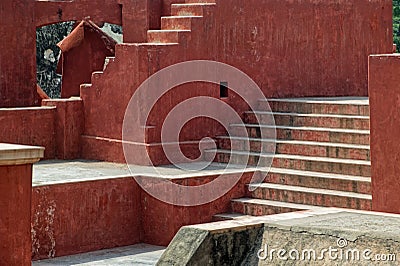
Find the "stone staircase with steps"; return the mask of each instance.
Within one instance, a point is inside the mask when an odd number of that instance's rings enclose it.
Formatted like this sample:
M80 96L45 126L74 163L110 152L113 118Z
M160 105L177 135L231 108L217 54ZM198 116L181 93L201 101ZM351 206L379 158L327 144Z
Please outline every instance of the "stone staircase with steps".
M214 0L182 0L181 3L172 3L169 15L160 17L161 23L160 29L147 31L147 39L140 43L120 43L115 46L115 57L106 57L103 70L94 72L92 74L90 83L80 85L80 95L85 104L85 127L82 135L83 157L90 159L119 162L124 162L125 160L121 147L121 135L123 120L130 97L115 97L115 88L118 88L118 95L133 95L144 81L159 70L178 63L195 59L208 59L209 54L207 49L199 49L203 44L202 40L208 36L213 39L216 32L207 30L214 22L214 14L218 2ZM137 141L137 146L141 148L145 146L149 147L148 152L154 164L161 165L170 163L161 150L160 141L157 136L164 118L160 116L148 122L151 126L146 126L146 137ZM144 151L137 157L136 164L148 164ZM190 138L184 140L194 147L198 145ZM98 149L109 150L105 153L99 153ZM132 75L124 75L118 78L123 71ZM111 105L113 114L112 118L109 116ZM97 123L99 119L104 123ZM173 104L173 101L167 103Z
M262 159L272 160L271 168L262 184L248 185L256 190L248 192L247 198L232 199L232 214L222 214L215 217L216 220L235 219L248 215L256 216L327 207L333 207L370 210L372 201L371 190L370 166L369 129L369 107L367 98L338 97L332 98L268 99L272 112L266 112L266 100L260 100L257 110L244 113L244 125L230 125L234 127L246 127L248 137L235 134L235 129L232 136L217 136L218 150L207 150L206 155L216 154L214 161L228 163L232 155L233 163L243 163L246 159L248 165L255 165ZM276 125L276 139L262 139L260 133L263 128L269 128L273 127L267 120L273 115ZM272 144L276 146L276 155L269 153Z
M195 20L201 20L205 14L205 10L213 8L216 6L215 0L186 0L186 2L178 4L171 4L171 16L167 16L161 17L161 30L147 30L147 43L142 43L144 44L156 46L170 45L174 45L182 43L182 37L186 36L192 32L192 25ZM102 75L107 68L108 65L115 62L115 57L106 57L103 69L103 71L96 71L92 73L92 81ZM83 84L84 87L91 87L92 84ZM118 45L123 47L123 43Z
M180 43L182 36L190 34L191 32L192 21L202 19L205 13L205 9L212 8L216 5L214 1L189 0L182 4L171 4L171 16L166 16L161 18L161 30L149 30L147 34L149 44L150 43Z

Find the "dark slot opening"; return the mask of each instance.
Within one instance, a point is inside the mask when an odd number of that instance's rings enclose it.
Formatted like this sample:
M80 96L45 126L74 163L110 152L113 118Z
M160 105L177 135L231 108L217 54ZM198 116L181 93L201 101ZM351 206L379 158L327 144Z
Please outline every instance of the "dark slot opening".
M220 98L227 98L228 96L228 82L220 82Z

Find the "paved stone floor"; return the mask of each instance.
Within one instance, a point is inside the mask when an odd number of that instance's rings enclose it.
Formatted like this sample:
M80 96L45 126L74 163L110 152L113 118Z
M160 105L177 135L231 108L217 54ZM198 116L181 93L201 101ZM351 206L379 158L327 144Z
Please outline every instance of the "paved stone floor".
M144 244L137 244L137 245L97 251L93 252L45 260L37 261L32 262L32 266L50 266L48 265L61 266L77 265L84 266L95 265L95 266L128 265L133 265L137 266L146 265L155 265L165 249L165 247L156 246Z
M150 167L133 165L129 168L126 164L81 160L62 161L60 160L46 160L35 164L33 168L33 186L56 184L65 183L114 178L130 176L147 176L165 178L182 178L233 173L247 171L253 171L256 169L251 167L243 169L243 166L235 165L231 165L216 163L207 164L202 162L178 165L176 166L170 165L154 167Z

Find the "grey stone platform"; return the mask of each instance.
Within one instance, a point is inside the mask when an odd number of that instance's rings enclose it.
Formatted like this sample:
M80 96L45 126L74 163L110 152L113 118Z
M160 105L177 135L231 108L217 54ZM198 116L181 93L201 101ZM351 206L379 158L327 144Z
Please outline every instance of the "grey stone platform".
M136 245L104 250L62 257L51 259L31 262L33 266L68 266L72 265L87 266L92 266L131 265L135 265L139 266L143 265L155 265L158 260L164 251L165 247L156 246L144 244L138 244Z
M400 215L333 208L323 209L256 217L248 217L241 219L182 227L158 261L157 265L201 265L206 262L210 265L250 265L400 265Z
M82 160L46 160L34 164L33 169L33 186L37 186L66 183L116 178L131 176L146 176L173 179L213 175L228 174L246 172L254 172L256 169L252 167L246 167L239 165L231 165L216 163L206 164L202 162L187 164L182 164L175 166L169 165L154 167L131 165L130 170L126 164L121 164L105 162Z

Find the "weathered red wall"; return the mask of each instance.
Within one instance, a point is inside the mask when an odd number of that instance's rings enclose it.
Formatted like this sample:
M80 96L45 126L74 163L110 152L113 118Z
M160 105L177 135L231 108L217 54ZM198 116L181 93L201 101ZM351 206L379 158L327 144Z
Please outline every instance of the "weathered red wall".
M400 127L400 93L399 89L400 83L400 54L393 54L391 55L378 55L369 57L369 89L370 111L370 132L371 165L373 210L378 211L396 213L400 213L400 184L399 180L400 164L400 141L399 137Z
M0 28L0 36L3 36L0 45L0 107L10 107L39 105L36 94L36 51L34 15L34 2L30 0L2 0L0 3L0 15L1 19Z
M79 253L102 249L139 243L141 239L140 190L134 179L130 178L121 178L75 183L34 187L32 194L32 237L33 249L32 253L33 259L45 258Z
M26 165L0 166L0 225L0 265L31 265L31 256L30 252L31 248L30 229L31 190L32 174L32 164Z
M231 199L246 196L247 185L250 181L253 173L245 173L234 187L224 195L216 200L203 205L186 207L184 206L175 206L156 199L145 192L142 193L141 201L142 201L143 236L142 241L150 244L167 246L181 226L203 223L211 222L214 215L231 211ZM208 177L191 178L176 180L172 182L185 186L199 186L203 184L211 182L219 176L206 176ZM236 178L234 175L232 178Z
M368 55L378 53L391 53L393 41L392 32L392 0L356 0L352 1L320 0L297 1L287 0L218 0L214 18L216 22L217 60L231 64L248 73L262 88L267 97L285 97L363 95L368 95L367 87ZM231 29L235 24L235 30Z
M117 0L83 0L61 1L33 1L35 14L35 23L36 27L39 27L50 24L67 21L79 21L89 17L97 23L107 22L121 25L122 20L121 13L121 7Z
M55 119L56 109L51 107L31 107L29 108L10 108L0 109L0 142L32 145L45 147L45 158L54 158L56 154L55 129Z
M174 206L158 200L146 193L132 177L42 186L33 187L32 196L32 226L33 260L37 259L85 252L119 246L129 245L141 242L158 245L167 245L181 226L212 221L213 215L231 211L230 202L232 198L238 198L246 195L246 189L252 173L246 173L229 192L220 198L209 203L198 206L190 207ZM182 185L195 186L215 180L216 176L183 179L172 181Z
M181 36L180 43L175 45L124 44L116 46L116 57L112 66L108 66L105 72L92 78L92 86L81 88L81 95L84 101L86 122L84 133L93 143L97 137L113 140L114 144L107 142L107 149L118 155L114 158L123 158L120 142L124 113L130 97L144 80L159 70L179 62L197 59L217 60L233 65L246 73L257 82L267 97L339 96L348 95L367 95L367 58L370 53L384 53L392 51L392 2L388 0L377 0L373 1L361 0L341 2L334 0L283 1L279 0L218 0L216 7L207 7L202 19L192 20L192 32ZM185 97L204 95L218 98L218 90L192 86L192 91L182 89L177 93L166 96L155 109L162 110L156 113L158 119L147 125L153 126L159 131L166 112ZM225 101L235 108L240 115L246 108L237 98L230 96ZM191 126L192 132L201 132L205 125L198 123ZM220 133L220 128L216 127L207 136L212 137ZM168 163L162 159L164 155L159 153L160 157L153 159L158 163ZM90 158L96 158L98 153L84 152ZM190 134L181 140L196 140ZM99 140L96 146L96 150L102 150L102 144ZM157 141L150 142L146 139L139 142L156 144ZM162 13L167 11L164 5ZM169 1L163 1L165 6ZM138 122L137 129L141 126Z

